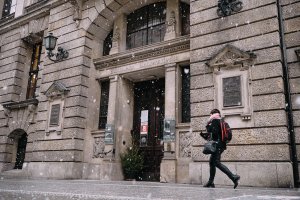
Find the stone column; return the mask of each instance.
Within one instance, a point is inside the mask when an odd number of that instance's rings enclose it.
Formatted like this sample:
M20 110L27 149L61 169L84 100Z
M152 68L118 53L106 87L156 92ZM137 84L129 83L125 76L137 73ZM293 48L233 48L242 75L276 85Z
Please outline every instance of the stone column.
M107 126L111 126L113 134L112 143L110 144L106 144L105 147L105 152L111 152L114 154L111 156L115 156L114 153L115 153L116 145L116 117L117 119L116 112L118 104L118 82L119 76L114 76L109 77L110 79L109 98L108 110L107 117ZM107 140L107 135L105 135L105 140Z
M165 41L168 40L175 39L179 34L179 0L167 0L167 7L166 26L166 31L164 39Z
M176 134L175 128L176 122L175 123L176 109L176 63L172 63L165 66L166 71L165 72L165 124L167 120L168 121L171 122L170 125L171 126L170 129L171 130L174 128L173 134L177 135ZM161 178L160 182L168 182L175 183L176 181L176 155L175 150L176 138L172 139L174 137L169 138L165 137L167 135L165 134L166 126L164 129L164 157L161 164L161 169L160 173Z

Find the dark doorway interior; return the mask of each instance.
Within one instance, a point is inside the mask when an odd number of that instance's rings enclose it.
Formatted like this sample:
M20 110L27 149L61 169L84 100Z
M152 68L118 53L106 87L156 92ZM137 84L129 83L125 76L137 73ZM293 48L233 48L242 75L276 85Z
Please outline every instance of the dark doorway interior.
M16 157L16 161L14 169L22 169L23 164L24 162L26 149L27 139L27 134L25 133L23 133L21 137L18 140L18 144Z
M163 155L163 145L162 141L163 137L163 131L164 109L164 97L165 79L157 79L159 80L154 80L136 83L134 92L135 96L134 120L133 125L134 128L133 132L134 142L140 146L140 150L144 157L144 169L140 176L143 181L160 181L160 166ZM141 130L141 115L144 110L149 115L147 116L148 124L147 129ZM143 136L140 132L144 132Z

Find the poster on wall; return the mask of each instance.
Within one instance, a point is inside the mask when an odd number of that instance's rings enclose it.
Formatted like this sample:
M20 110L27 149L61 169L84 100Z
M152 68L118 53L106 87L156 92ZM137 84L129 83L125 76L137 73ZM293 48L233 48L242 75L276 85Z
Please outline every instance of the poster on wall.
M140 144L141 146L145 146L147 145L148 133L148 110L142 110L141 112L141 116L140 133Z

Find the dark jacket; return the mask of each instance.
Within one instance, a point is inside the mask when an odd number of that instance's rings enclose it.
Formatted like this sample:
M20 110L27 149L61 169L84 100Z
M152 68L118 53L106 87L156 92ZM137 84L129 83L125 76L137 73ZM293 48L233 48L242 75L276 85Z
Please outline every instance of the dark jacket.
M221 125L220 119L213 119L212 121L207 124L206 128L208 133L211 133L211 140L218 142L218 147L223 149L224 151L226 148L226 143L224 142L222 142L222 138Z

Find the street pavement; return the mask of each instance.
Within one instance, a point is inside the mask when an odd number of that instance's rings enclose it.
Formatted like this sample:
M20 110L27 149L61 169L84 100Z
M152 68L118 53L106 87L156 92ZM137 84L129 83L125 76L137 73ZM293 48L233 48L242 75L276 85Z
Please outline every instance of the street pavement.
M284 189L262 188L252 188L238 187L236 190L231 187L225 187L216 185L216 188L204 188L200 185L182 184L159 183L149 182L123 181L110 181L88 180L39 180L17 179L6 179L2 178L0 181L0 200L96 200L146 200L150 199L155 200L300 200L300 189Z

